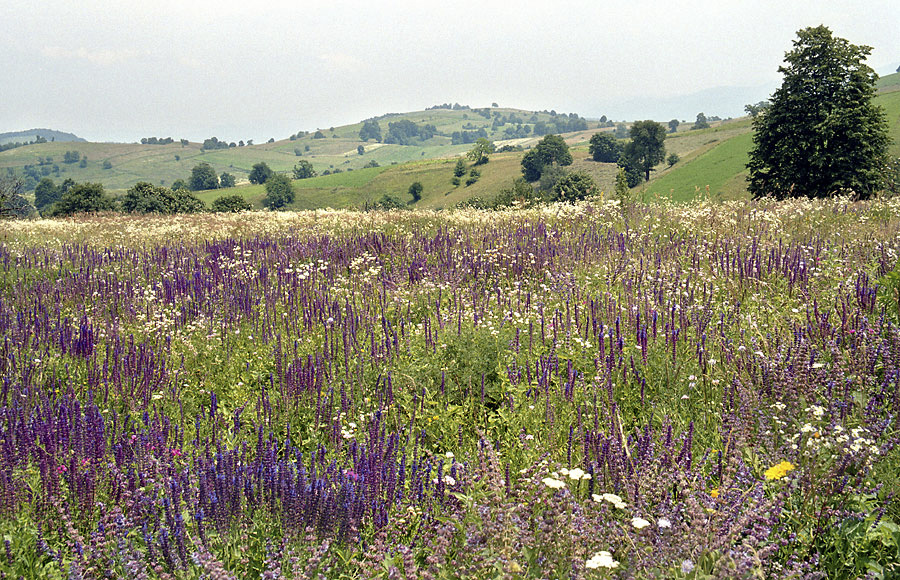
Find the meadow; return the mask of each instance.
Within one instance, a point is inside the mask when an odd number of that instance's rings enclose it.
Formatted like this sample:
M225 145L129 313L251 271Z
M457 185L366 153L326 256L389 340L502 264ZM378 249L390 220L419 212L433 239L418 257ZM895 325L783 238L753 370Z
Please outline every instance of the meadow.
M614 199L504 211L299 211L157 217L112 215L2 223L0 246L0 572L10 578L819 578L896 577L900 570L898 414L900 410L900 201L825 201L620 204Z

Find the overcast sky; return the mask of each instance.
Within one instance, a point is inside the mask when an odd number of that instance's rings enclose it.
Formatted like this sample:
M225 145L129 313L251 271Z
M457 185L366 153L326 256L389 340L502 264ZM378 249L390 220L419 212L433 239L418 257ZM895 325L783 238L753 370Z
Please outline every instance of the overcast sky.
M900 66L900 3L896 0L839 1L835 0L682 0L472 2L466 0L257 2L225 0L203 1L3 0L0 36L0 132L40 128L68 131L93 141L136 141L145 136L202 139L213 136L226 140L284 138L297 131L343 125L385 113L411 111L446 102L488 107L491 103L531 110L553 109L595 118L605 114L615 119L684 118L699 111L677 109L703 106L707 115L741 115L741 97L766 98L781 80L777 70L798 29L825 24L838 36L875 48L867 63L883 75ZM716 101L719 87L742 87L735 98ZM696 93L708 95L709 105L682 97Z

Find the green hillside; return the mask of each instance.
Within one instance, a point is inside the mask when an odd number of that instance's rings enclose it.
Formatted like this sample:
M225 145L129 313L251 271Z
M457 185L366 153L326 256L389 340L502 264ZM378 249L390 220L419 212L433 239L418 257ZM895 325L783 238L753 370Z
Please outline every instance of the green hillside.
M40 177L49 177L57 181L69 178L78 181L97 181L112 191L127 189L140 180L167 186L178 179L187 179L196 163L206 162L212 165L217 173L228 172L236 176L239 184L246 179L254 163L265 162L276 172L289 172L300 158L310 161L319 174L360 169L374 161L380 166L432 159L448 159L464 154L478 136L485 136L500 146L507 143L528 145L536 141L535 131L564 132L575 121L585 127L596 129L597 122L589 123L576 115L558 114L554 111L537 112L506 108L460 109L440 108L402 114L390 114L375 118L385 139L391 123L410 122L419 127L433 126L434 134L425 139L413 139L406 145L360 141L359 133L362 123L319 130L306 133L300 132L291 138L269 143L223 149L203 150L200 143L156 145L104 143L43 143L0 152L0 169L24 175L28 170L33 175L28 185L32 187ZM76 151L88 163L62 163L66 151ZM365 149L362 155L357 152L360 145ZM454 132L459 134L455 145Z

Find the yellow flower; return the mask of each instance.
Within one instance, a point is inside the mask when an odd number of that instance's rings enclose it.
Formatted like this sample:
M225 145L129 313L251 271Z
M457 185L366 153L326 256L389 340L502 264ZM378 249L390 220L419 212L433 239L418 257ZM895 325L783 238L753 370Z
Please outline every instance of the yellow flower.
M783 478L790 471L794 470L795 466L789 462L783 461L778 464L771 467L765 471L764 475L766 480L774 480Z
M714 497L714 499L719 497L719 489L717 488L715 488L711 490L710 494L713 499Z

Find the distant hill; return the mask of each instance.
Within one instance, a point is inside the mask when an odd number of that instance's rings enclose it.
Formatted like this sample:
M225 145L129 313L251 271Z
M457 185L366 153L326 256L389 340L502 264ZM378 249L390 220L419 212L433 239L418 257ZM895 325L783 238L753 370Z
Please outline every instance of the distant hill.
M47 129L32 129L24 131L0 133L0 145L18 142L25 143L35 141L40 136L50 142L86 142L86 140L71 133L64 132Z

